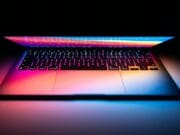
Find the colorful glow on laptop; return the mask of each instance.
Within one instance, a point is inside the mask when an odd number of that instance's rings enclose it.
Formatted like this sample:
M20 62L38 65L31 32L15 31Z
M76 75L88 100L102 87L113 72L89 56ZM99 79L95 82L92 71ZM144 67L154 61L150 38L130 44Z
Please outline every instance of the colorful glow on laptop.
M72 36L5 36L4 38L21 45L23 46L34 47L78 47L152 47L157 45L168 40L172 39L173 37L166 36L160 37L96 37L80 36L82 37Z

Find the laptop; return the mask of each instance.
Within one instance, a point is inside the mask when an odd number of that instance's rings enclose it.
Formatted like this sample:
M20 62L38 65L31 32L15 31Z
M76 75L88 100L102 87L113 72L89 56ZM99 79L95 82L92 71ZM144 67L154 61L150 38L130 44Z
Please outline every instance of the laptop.
M141 95L145 96L170 95L179 95L179 89L157 54L154 50L155 47L173 39L174 37L165 36L161 37L142 37L100 36L4 36L3 39L7 44L3 44L4 48L9 47L20 48L17 57L13 57L13 60L6 60L4 65L4 70L1 69L1 74L5 77L1 77L0 90L0 95L18 95L22 96L33 95L48 96L52 95L61 96L74 96L79 95L84 96L89 95L94 96L98 95L109 96L134 96ZM1 63L1 67L3 67L2 62Z

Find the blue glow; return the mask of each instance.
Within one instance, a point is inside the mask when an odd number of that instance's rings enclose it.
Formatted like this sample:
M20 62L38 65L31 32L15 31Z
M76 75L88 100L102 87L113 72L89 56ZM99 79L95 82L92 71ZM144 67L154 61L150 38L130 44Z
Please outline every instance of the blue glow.
M180 121L180 101L167 101L159 102L155 101L145 102L144 101L140 102L125 102L121 101L117 102L86 102L82 101L78 102L69 102L49 101L51 102L39 101L3 101L0 105L1 114L0 116L1 122L1 126L0 130L2 134L20 134L18 133L27 134L32 134L36 133L41 134L53 134L51 133L60 134L82 134L87 135L87 132L92 135L97 134L119 134L117 135L126 134L154 134L152 135L179 134L180 132L180 127L179 129Z
M130 37L117 37L119 36L115 37L108 37L110 36L106 37L102 37L98 36L97 37L93 36L82 37L72 36L65 36L63 37L59 36L55 38L61 38L73 40L119 40L134 41L154 41L163 42L171 39L175 37L169 36L162 36L158 37L160 36L154 37L156 36L152 37L145 37L147 36L141 37L132 37L134 36Z

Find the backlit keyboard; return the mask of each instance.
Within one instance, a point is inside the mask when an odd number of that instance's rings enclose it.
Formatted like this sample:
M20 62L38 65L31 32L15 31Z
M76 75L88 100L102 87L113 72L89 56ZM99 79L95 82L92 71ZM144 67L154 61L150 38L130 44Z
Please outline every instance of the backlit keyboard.
M158 70L158 69L155 63L149 50L145 49L116 49L118 48L110 49L105 48L107 49L100 48L102 49L84 48L54 48L48 49L50 48L46 49L32 49L28 50L18 69L21 70Z

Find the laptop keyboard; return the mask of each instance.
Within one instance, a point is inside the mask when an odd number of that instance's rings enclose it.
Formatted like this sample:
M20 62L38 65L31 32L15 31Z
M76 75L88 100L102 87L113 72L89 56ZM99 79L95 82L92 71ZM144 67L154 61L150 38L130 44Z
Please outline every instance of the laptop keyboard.
M28 50L23 60L18 68L20 70L158 70L158 69L155 63L149 50L145 49L109 49L105 48L107 49L100 48L102 49L82 48L77 49L73 48L58 48L54 49L34 49Z

